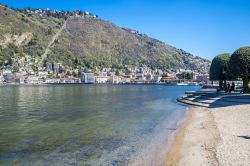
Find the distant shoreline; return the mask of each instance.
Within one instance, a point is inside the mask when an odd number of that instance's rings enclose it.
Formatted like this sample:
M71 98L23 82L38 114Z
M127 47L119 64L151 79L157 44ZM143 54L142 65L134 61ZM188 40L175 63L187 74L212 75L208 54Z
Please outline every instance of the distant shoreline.
M161 83L44 83L34 84L26 83L22 84L18 83L4 83L0 84L0 86L9 85L32 85L36 86L43 85L164 85L168 86L167 84ZM189 86L191 86L190 84Z
M193 86L202 86L200 85L178 85L174 84L160 83L40 83L36 84L26 83L19 84L21 83L0 83L0 86L9 85L35 85L33 86L42 85L155 85L172 86L188 87Z

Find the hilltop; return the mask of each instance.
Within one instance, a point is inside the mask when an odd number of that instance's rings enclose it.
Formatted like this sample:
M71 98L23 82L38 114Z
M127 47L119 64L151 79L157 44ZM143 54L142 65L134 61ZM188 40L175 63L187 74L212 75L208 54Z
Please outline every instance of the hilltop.
M117 70L122 70L124 66L131 65L140 66L145 65L153 69L160 69L164 71L173 70L180 68L192 70L199 72L207 72L210 65L209 61L193 55L185 51L166 44L156 39L150 37L137 31L126 28L121 28L110 22L102 20L96 15L78 10L76 11L60 11L45 9L14 9L1 5L0 8L0 64L2 68L5 66L10 65L18 67L21 63L32 66L35 71L40 67L51 65L59 63L63 70L70 70L80 68L85 68L97 70L107 67Z

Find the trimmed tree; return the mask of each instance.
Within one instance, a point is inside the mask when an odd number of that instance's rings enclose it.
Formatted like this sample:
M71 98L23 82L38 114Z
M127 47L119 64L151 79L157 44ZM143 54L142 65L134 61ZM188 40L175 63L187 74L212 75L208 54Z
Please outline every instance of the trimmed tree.
M226 91L226 80L229 79L228 69L228 65L230 60L231 54L227 53L225 53L223 54L217 55L212 61L210 69L210 80L214 81L217 80L219 81L219 88L222 89L222 84L224 79L224 87Z
M250 46L246 46L248 47L242 47L238 49L232 54L229 65L230 67L230 73L235 77L242 78L243 82L243 93L249 93L249 88L248 83L249 85L250 69Z

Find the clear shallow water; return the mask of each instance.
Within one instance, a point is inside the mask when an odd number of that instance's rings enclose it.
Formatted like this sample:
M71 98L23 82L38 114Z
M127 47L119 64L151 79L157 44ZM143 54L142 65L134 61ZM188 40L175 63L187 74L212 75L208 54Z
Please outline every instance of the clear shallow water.
M200 87L184 86L140 85L42 85L40 86L0 86L0 164L39 165L108 165L126 165L128 161L139 153L143 149L148 145L144 142L151 139L155 139L154 135L166 130L173 132L177 121L185 115L185 107L174 100L188 90L195 90Z

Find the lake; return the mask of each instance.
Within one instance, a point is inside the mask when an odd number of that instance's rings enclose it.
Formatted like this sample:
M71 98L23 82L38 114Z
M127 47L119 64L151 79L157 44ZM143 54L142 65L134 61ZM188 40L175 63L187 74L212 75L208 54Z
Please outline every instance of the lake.
M160 148L167 149L169 145L166 144L175 131L178 124L183 118L187 111L187 107L176 102L176 98L183 95L185 91L196 90L201 87L195 86L175 86L153 85L39 85L35 86L27 85L5 85L0 87L0 165L94 165L126 165L130 163L135 163L146 158L151 162Z

